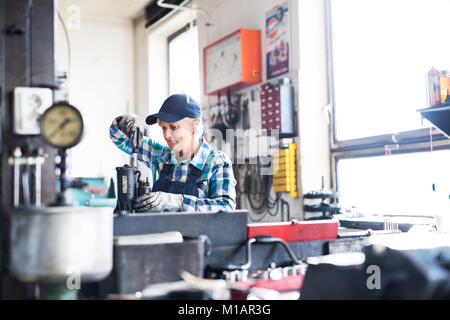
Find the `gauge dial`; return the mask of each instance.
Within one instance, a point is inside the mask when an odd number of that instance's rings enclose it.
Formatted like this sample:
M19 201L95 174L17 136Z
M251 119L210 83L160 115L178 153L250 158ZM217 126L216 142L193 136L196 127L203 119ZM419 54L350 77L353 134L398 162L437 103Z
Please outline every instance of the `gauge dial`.
M76 108L69 104L64 102L59 102L50 107L43 115L41 119L41 131L44 138L50 145L60 148L69 148L74 146L79 143L82 137L84 126L82 117L80 113Z

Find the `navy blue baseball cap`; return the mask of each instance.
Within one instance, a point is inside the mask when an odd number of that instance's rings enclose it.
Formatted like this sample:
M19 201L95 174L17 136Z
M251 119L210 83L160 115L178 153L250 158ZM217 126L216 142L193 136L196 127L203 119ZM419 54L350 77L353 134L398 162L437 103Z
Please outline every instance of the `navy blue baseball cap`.
M176 122L183 119L187 117L192 118L201 118L201 109L198 103L191 97L185 94L173 94L166 99L160 109L158 113L151 115L147 116L146 121L147 125L152 125L156 123L158 118L159 119L169 123Z

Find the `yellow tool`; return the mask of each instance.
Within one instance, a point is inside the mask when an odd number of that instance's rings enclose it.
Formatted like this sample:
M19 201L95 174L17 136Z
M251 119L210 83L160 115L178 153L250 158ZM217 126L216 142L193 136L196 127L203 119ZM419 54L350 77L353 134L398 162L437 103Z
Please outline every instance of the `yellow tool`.
M296 151L299 146L295 143L290 143L287 149L280 150L275 152L273 156L273 164L274 170L273 183L275 192L290 192L291 197L297 197L299 196L296 185Z

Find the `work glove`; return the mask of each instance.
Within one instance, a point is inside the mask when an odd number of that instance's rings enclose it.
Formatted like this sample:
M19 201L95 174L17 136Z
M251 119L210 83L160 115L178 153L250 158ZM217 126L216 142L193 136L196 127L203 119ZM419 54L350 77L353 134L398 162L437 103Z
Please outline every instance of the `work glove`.
M143 133L143 129L141 125L139 124L140 120L138 116L134 114L127 114L120 120L118 124L119 128L129 139L133 144L134 142L136 128L139 127L139 138L140 144L142 143ZM134 146L137 147L141 147L140 145L138 146Z
M138 212L143 212L166 211L181 211L183 208L183 196L180 194L175 194L158 191L159 192L153 192L147 193L137 198L134 203L134 209Z

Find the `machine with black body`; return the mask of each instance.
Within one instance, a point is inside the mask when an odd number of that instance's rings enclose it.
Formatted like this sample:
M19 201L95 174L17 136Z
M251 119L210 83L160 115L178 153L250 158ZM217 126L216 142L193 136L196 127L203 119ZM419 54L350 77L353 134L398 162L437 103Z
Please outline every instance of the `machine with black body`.
M132 165L125 164L123 167L116 167L117 175L117 203L114 212L123 215L134 212L133 202L139 196L151 191L148 182L141 181L141 172L138 170L137 159L138 148L140 144L140 130L137 126L132 143L133 148L132 155Z
M450 246L438 246L431 248L400 250L378 245L365 246L363 251L365 258L363 263L343 266L328 262L315 265L309 265L302 285L300 298L304 300L361 300L409 300L450 299Z

